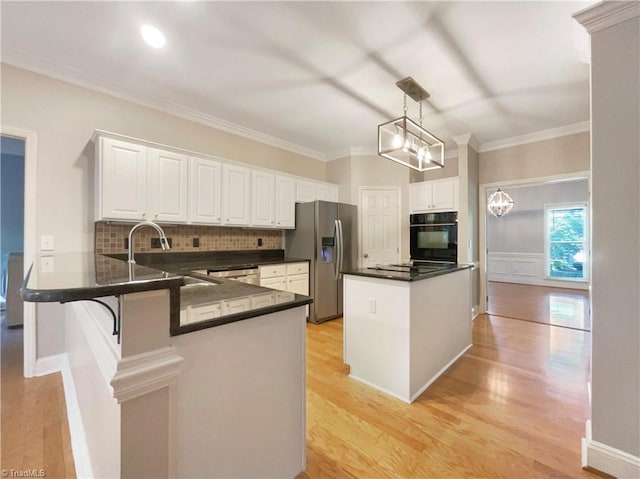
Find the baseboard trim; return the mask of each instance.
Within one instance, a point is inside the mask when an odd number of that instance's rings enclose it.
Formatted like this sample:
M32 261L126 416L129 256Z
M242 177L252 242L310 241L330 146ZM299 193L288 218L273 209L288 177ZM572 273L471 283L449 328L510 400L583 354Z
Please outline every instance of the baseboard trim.
M480 313L480 307L479 305L475 305L472 309L472 320L476 320L475 319Z
M50 374L57 372L62 372L63 369L67 360L67 354L55 354L36 359L34 370L34 376L42 376Z
M623 479L640 478L640 457L635 456L602 443L595 441L591 438L591 420L586 421L586 429L585 436L582 440L582 468L589 468Z
M37 359L34 372L36 376L42 376L57 372L61 372L66 405L68 425L70 433L71 445L77 477L82 478L89 478L93 477L89 452L88 449L74 381L67 355L66 353L53 355Z

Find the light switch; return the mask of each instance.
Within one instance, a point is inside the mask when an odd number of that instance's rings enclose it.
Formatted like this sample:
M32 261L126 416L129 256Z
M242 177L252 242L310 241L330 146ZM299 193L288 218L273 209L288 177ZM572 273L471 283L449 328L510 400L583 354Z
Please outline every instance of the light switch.
M50 273L54 272L54 260L53 256L43 256L40 260L40 264L41 272Z
M42 236L41 237L41 245L40 247L41 251L53 251L54 249L54 237L50 235L44 235Z
M376 311L376 299L374 298L369 298L368 301L368 312L371 313L375 313Z

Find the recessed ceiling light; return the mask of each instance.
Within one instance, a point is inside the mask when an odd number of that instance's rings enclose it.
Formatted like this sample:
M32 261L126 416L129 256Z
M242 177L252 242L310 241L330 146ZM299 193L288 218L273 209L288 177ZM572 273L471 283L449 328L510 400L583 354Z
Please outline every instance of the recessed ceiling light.
M143 38L148 45L154 48L162 48L166 44L166 40L162 32L155 27L149 24L145 24L140 27L140 32Z

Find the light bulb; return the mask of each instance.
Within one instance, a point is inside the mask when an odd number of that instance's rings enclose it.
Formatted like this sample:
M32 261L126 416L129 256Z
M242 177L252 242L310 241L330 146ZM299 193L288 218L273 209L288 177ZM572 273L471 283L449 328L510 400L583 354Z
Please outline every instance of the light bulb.
M426 159L427 161L431 161L432 159L432 155L428 147L427 146L426 155Z
M166 44L166 40L162 32L155 27L149 24L145 24L140 27L140 32L145 42L150 46L154 48L162 48Z
M422 160L423 159L425 155L425 151L423 147L420 147L418 150L417 155L418 159Z
M402 145L402 136L398 133L396 133L393 138L392 143L393 147L396 149L400 148Z
M410 145L410 141L407 139L404 144L403 149L404 152L407 152L409 149Z

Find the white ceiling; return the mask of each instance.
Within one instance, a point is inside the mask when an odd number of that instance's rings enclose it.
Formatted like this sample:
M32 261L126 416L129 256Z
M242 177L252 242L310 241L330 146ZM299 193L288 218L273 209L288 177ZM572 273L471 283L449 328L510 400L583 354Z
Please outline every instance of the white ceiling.
M252 130L289 143L290 147L319 158L330 158L349 148L374 148L377 144L377 125L402 114L402 93L394 82L410 75L432 95L424 107L424 126L447 143L447 149L455 149L454 136L472 132L481 144L588 121L589 117L589 71L575 47L579 27L570 15L593 2L208 2L186 1L164 2L12 2L2 0L2 61L114 94L232 129ZM163 30L168 46L156 51L142 42L138 26L148 22ZM409 116L418 119L418 106L409 99Z

